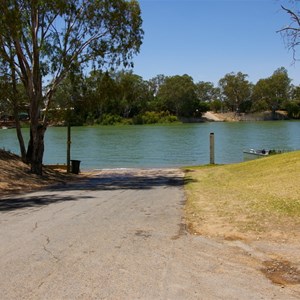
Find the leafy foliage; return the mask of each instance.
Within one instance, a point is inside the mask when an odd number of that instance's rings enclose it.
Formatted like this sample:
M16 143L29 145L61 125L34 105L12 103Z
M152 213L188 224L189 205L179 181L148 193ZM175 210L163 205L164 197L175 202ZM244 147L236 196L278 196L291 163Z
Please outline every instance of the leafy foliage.
M162 107L166 110L177 116L189 117L196 113L197 107L197 102L196 87L191 77L186 74L182 76L176 75L178 76L167 77L162 85L161 85L157 95L162 104Z
M105 0L93 1L71 0L66 1L60 0L53 0L49 1L41 0L32 1L26 0L1 0L0 5L1 12L0 21L0 64L5 66L13 82L20 80L23 84L27 95L30 117L30 139L26 156L31 164L32 173L42 174L42 163L44 148L44 136L46 129L52 100L56 91L63 80L70 74L77 73L85 67L92 67L105 68L122 64L126 67L132 65L132 58L138 52L142 42L143 35L141 14L138 2L134 0ZM40 120L40 111L44 107L43 121Z
M157 112L149 111L142 114L140 114L133 118L133 124L147 124L166 123L173 123L178 121L178 118L175 116L169 114L171 113L167 112Z
M265 79L260 79L254 87L253 92L253 101L255 102L257 110L266 109L270 109L274 114L276 110L281 108L284 101L289 99L290 89L290 83L291 81L288 76L286 69L282 68L278 68L273 74L273 75Z
M238 72L237 74L231 73L224 76L219 82L222 92L224 96L224 101L229 109L233 112L244 112L248 110L246 104L244 103L248 102L251 94L251 86L248 80L245 79L249 75Z

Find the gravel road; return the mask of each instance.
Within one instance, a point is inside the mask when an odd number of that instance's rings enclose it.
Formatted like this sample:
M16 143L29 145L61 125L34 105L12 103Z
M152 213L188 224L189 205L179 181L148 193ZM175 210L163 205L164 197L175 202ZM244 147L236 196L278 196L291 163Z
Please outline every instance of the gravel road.
M300 299L300 293L298 288L277 286L267 279L260 270L260 254L251 251L233 242L225 242L188 234L185 230L183 215L184 204L183 175L179 169L133 170L96 171L87 178L77 182L32 193L7 197L0 200L0 299L173 299Z

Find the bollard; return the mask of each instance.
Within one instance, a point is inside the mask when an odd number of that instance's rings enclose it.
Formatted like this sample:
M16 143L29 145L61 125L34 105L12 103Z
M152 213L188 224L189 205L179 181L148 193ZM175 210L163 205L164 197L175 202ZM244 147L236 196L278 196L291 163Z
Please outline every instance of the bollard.
M70 173L71 171L71 157L70 159L71 155L71 129L70 122L68 122L67 131L67 173Z
M215 149L214 142L214 133L210 133L210 164L215 164L215 160L214 155L215 157L214 153L215 151L214 147Z

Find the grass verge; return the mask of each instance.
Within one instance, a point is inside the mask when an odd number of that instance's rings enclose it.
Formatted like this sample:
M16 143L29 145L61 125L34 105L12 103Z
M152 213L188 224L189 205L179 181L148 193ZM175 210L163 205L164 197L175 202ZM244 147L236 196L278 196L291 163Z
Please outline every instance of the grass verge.
M287 240L299 238L300 226L300 152L298 151L232 165L212 166L206 166L186 169L186 178L188 183L186 187L187 200L186 211L186 218L188 226L193 233L211 236L221 236L228 239L261 238Z

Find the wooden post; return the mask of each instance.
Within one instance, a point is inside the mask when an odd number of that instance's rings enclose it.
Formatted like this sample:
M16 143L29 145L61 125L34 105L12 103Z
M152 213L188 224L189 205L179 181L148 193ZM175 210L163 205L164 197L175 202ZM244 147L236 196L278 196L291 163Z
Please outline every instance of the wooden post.
M67 173L70 173L71 170L70 165L70 160L71 154L70 156L71 148L71 130L70 121L68 121L67 132Z
M210 133L210 164L215 164L215 156L214 158L215 154L214 156L215 149L214 142L214 133Z

